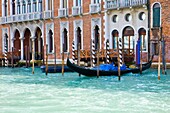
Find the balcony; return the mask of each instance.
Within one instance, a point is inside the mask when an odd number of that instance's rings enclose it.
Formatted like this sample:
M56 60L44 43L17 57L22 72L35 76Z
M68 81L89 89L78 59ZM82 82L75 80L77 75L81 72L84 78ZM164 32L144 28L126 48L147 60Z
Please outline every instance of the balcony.
M66 8L61 8L59 9L58 10L58 16L61 17L68 17L68 9Z
M100 6L102 5L98 4L90 4L90 12L91 14L98 13L101 11L101 7Z
M44 19L50 19L54 17L54 11L52 10L47 10L49 11L45 11L44 14Z
M80 6L74 6L76 7L72 7L72 14L73 16L77 16L82 14L82 7Z
M120 8L133 7L142 6L147 4L147 0L107 0L106 3L106 9L115 9Z
M43 19L43 13L41 12L35 12L31 13L27 13L14 15L13 15L5 17L1 17L0 19L1 23L0 24L5 24L19 22L30 21Z

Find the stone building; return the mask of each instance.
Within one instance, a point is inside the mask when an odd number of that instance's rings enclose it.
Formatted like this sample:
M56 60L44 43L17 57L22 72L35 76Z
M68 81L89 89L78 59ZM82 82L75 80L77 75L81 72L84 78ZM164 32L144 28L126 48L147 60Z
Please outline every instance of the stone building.
M17 50L21 60L26 60L26 50L31 51L33 47L35 50L35 59L43 59L46 52L46 44L48 44L48 49L49 59L54 60L54 48L56 48L57 61L60 61L62 49L66 54L72 51L72 42L75 41L75 50L79 42L81 50L90 50L91 46L90 42L93 38L96 46L99 42L100 49L105 49L105 44L107 39L110 41L109 45L110 49L117 49L118 38L122 38L123 42L124 53L128 55L132 55L135 60L137 55L136 50L136 46L138 39L142 39L142 45L143 57L147 62L150 51L149 38L150 35L148 23L149 25L149 11L147 6L148 2L147 0L1 0L0 5L0 39L3 43L0 43L0 52L3 53L4 51L4 45L7 44L8 46L8 51L12 51L11 50L13 46L16 52Z
M164 53L162 57L165 57L166 61L166 62L170 62L170 56L169 58L170 52L170 48L169 44L170 40L170 31L169 33L170 25L170 9L169 4L170 6L170 1L168 0L150 0L150 17L149 21L150 25L150 30L151 48L151 52L156 55L155 59L153 60L157 61L157 59L159 52L159 40L164 40L165 42L165 46L166 47L161 49L163 50L165 49L165 55Z

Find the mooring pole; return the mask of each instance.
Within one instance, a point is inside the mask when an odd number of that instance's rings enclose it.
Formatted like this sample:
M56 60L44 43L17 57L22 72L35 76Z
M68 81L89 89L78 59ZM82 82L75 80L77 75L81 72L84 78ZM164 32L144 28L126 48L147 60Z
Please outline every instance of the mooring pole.
M62 53L62 77L64 74L64 44L63 42Z
M28 68L28 46L25 46L25 50L26 60L26 68Z
M161 41L159 41L159 51L158 64L158 80L160 80L160 68L161 56Z
M97 79L99 76L99 41L97 44Z
M32 39L32 74L34 74L34 63L35 51L35 41L36 40Z
M80 66L80 43L78 43L78 45L77 56L78 60L77 58L77 65ZM80 76L81 76L80 72L79 75Z
M46 67L45 72L46 70L46 76L48 73L48 44L46 44Z
M12 60L11 58L12 62L11 60L12 66L13 69L14 67L14 47L12 47Z
M142 74L142 48L143 50L142 45L142 38L140 36L140 74Z
M55 63L54 72L56 72L56 46L54 46L54 61Z

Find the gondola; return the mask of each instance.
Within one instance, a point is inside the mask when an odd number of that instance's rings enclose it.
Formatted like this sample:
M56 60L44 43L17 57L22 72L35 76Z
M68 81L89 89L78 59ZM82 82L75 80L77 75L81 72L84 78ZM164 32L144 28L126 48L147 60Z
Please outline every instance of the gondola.
M48 66L48 73L61 73L62 71L62 66ZM64 66L64 72L73 72L73 70L72 70L66 66ZM45 73L46 71L46 65L45 67L44 65L40 67L42 72Z
M74 71L80 74L91 77L96 76L97 76L97 70L96 70L92 68L80 66L78 66L70 62L69 57L67 60L67 66ZM113 71L109 71L99 70L99 76L118 76L118 72L117 70ZM128 68L125 70L121 70L121 75L128 73L138 73L140 72L140 68L138 67L134 68ZM142 64L142 71L143 71L150 68L151 67L153 56L150 61L148 63Z

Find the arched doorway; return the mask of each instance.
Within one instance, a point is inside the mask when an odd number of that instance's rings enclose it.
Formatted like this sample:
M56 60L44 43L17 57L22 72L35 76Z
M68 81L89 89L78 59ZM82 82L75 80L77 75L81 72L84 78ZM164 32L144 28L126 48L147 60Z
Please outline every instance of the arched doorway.
M123 46L124 54L127 55L133 55L134 53L135 42L134 37L134 31L132 27L128 26L124 28L123 33L123 39L122 43L123 41Z
M141 43L142 51L146 51L147 47L147 41L146 34L146 30L144 28L140 28L138 32L139 34L139 38L137 39L141 41Z
M37 28L35 35L36 39L35 40L35 60L42 60L43 56L43 41L42 36L41 38L42 33L40 28Z
M99 28L96 24L94 31L94 36L95 48L97 51L98 45L100 49L100 37Z
M22 47L24 47L23 51L24 55L24 61L26 58L27 52L26 48L30 48L29 49L30 52L32 51L32 42L31 44L32 40L30 38L31 34L30 30L28 28L25 30L24 37L24 46ZM31 53L30 53L30 57L29 55L30 59L32 59L32 57Z
M79 43L80 45L80 49L82 49L81 36L81 30L79 26L76 31L77 37L76 41L77 39L77 50L78 48Z
M67 34L68 32L66 28L64 28L63 35L64 36L63 39L63 48L64 52L67 52L68 50L68 38Z
M18 30L16 30L14 34L14 47L13 45L14 49L14 52L19 56L21 56L21 42L19 38L20 38L20 34Z
M119 32L117 30L113 30L112 33L112 49L116 50L118 45L118 44L117 41L118 43Z

